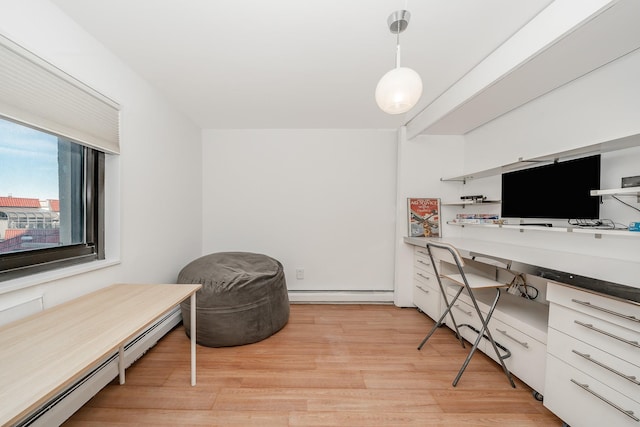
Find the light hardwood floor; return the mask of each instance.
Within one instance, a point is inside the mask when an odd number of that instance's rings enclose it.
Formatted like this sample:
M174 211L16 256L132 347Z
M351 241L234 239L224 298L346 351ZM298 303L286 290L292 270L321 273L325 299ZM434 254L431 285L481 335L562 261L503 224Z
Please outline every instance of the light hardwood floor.
M189 342L181 325L173 330L142 358L127 370L126 385L118 385L116 379L67 421L66 426L343 426L515 426L519 427L562 426L561 421L536 400L527 386L516 378L516 389L512 389L498 365L480 352L476 353L456 388L450 385L471 346L463 350L450 330L445 327L438 330L421 351L416 348L434 321L415 309L381 305L328 305L292 304L289 322L280 332L258 343L230 348L197 347L197 386L190 387Z

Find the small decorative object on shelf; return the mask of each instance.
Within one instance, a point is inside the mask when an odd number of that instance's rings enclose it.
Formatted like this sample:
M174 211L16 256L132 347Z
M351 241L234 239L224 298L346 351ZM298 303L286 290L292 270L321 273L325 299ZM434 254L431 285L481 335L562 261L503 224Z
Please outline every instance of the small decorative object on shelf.
M623 188L636 187L640 186L640 175L636 176L628 177L622 177L621 182L621 187Z
M640 232L640 222L631 222L629 225L628 230L634 232Z
M464 201L470 201L478 203L480 203L486 200L486 196L480 195L469 195L465 196L461 196L460 199Z
M440 198L407 198L408 225L408 237L440 237L441 224L440 217Z

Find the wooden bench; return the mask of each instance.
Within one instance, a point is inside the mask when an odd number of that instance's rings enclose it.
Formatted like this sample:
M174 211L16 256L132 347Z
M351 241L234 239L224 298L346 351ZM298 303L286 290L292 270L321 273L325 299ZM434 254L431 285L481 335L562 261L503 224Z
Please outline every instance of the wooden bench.
M195 294L202 285L146 284L120 284L110 286L12 323L0 327L0 426L15 424L67 387L108 355L119 352L119 375L121 384L125 382L124 345L156 320L184 300L190 297L191 337L191 384L195 385L196 379L195 356Z

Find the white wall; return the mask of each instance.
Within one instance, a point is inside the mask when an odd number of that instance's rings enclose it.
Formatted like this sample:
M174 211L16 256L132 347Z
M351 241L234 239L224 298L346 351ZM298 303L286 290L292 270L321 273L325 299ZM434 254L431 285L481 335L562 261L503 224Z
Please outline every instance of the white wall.
M405 243L403 238L408 235L407 223L408 219L407 204L406 200L410 197L419 197L448 199L452 193L453 188L451 183L441 182L439 178L459 175L462 171L463 144L464 140L462 136L445 136L425 135L419 136L410 140L406 140L404 129L400 129L400 143L398 151L398 178L396 224L396 257L395 288L394 303L398 306L406 307L413 306L413 246ZM459 229L445 225L446 218L442 214L447 212L446 207L441 207L441 219L443 227L441 231L443 236L451 236L459 233Z
M121 156L108 156L106 177L107 231L107 268L64 278L57 273L44 274L37 280L32 278L15 282L0 282L0 310L33 298L42 297L45 308L112 283L123 282L174 283L181 267L201 253L201 193L200 130L166 102L157 92L47 0L2 1L0 17L0 32L82 81L121 104Z
M530 158L611 140L640 133L640 79L640 51L636 51L592 72L485 125L466 135L465 158L465 172L477 171L517 161L519 157Z
M640 82L637 77L640 73L640 51L637 51L529 103L465 135L465 174L516 161L520 157L536 157L616 139L640 133ZM640 253L640 239L636 238L603 235L601 239L575 233L553 233L538 231L528 231L484 229L465 227L462 233L465 237L506 242L528 246L635 261ZM602 188L620 188L620 177L640 174L640 149L636 147L616 152L602 153ZM601 210L601 218L610 219L622 224L640 220L640 213L609 198L605 198ZM500 180L498 176L473 181L465 186L465 191L489 195L496 198L500 197ZM639 207L638 203L632 198L632 205Z
M368 300L372 298L370 291L389 291L393 289L396 161L396 131L356 130L204 130L203 135L203 253L226 251L245 251L263 253L280 260L284 267L289 291L319 292L313 299L350 298L344 295L336 297L330 293L353 293L352 298ZM304 280L296 280L296 268L305 268Z

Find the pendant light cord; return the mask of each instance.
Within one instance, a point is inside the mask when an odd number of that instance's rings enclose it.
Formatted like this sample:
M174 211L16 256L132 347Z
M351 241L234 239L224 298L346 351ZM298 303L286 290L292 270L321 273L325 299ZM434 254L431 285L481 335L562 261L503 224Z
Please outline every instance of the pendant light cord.
M400 34L400 28L399 25L396 33L397 37L396 54L396 68L399 68L400 66L400 40L399 42Z

